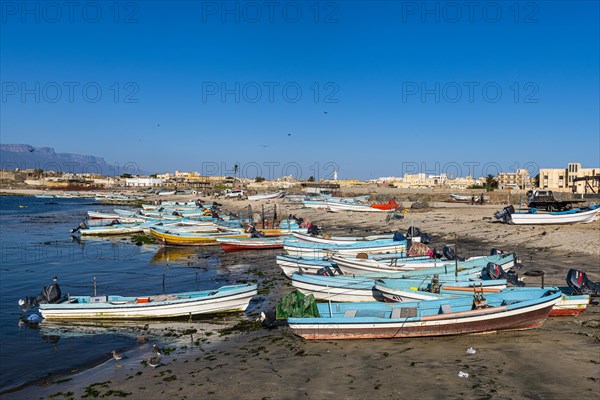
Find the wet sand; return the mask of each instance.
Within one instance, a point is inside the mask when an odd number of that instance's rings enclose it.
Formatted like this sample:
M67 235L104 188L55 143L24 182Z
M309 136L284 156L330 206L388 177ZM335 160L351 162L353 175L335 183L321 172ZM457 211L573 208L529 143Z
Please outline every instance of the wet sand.
M264 329L254 320L262 309L271 309L281 295L290 292L290 281L282 275L274 260L275 251L236 253L223 268L235 268L235 263L249 263L256 266L249 277L259 282L261 292L249 311L245 322L236 329L224 330L210 326L201 320L188 323L197 333L170 355L163 357L163 364L155 369L143 365L136 356L126 360L116 369L113 359L106 363L100 373L84 373L66 382L43 387L32 386L1 398L47 398L60 392L55 398L79 398L92 390L109 398L155 399L236 398L250 399L401 398L537 399L594 398L600 393L600 307L596 303L580 316L551 318L538 330L423 339L332 341L307 341L293 335L287 327ZM403 220L385 221L385 214L337 214L285 205L279 207L280 212L293 213L324 226L329 233L358 234L402 230L414 225L431 234L437 247L453 242L457 233L460 253L467 255L488 253L490 246L518 252L527 269L543 269L546 273L546 284L564 284L567 270L572 267L586 271L592 280L600 281L600 221L585 225L522 227L493 223L488 219L498 207L435 203L435 208L406 214ZM227 209L240 209L247 205L245 201L221 201ZM470 346L478 350L473 356L465 353ZM527 277L526 282L534 286L538 279ZM195 255L184 252L185 257L193 263ZM458 377L460 371L468 373L468 378Z

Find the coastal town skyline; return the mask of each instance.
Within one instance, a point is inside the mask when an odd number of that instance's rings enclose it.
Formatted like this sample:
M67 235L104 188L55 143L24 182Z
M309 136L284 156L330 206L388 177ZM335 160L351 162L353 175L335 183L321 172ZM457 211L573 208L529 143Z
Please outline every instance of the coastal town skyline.
M522 163L514 162L509 165L502 165L498 162L492 161L485 162L473 161L456 162L452 161L446 163L405 161L389 168L388 173L372 177L349 175L339 168L341 164L333 161L322 162L316 161L306 164L291 160L285 161L274 160L270 161L250 161L243 163L234 160L222 161L200 161L192 169L186 169L175 166L165 170L150 170L134 161L112 162L96 155L82 154L58 153L51 147L36 147L29 145L0 143L3 158L0 164L0 170L38 170L65 173L82 173L116 177L124 174L135 176L154 176L163 174L190 173L200 176L234 176L239 178L252 179L257 177L273 180L285 177L290 177L297 180L305 180L311 177L316 180L348 180L371 181L402 178L406 175L417 175L425 177L439 177L443 179L464 178L479 178L527 171L528 176L535 177L542 168L562 168L556 165L542 165L531 161ZM38 153L50 155L55 158L35 158ZM580 163L585 168L596 168L599 166Z

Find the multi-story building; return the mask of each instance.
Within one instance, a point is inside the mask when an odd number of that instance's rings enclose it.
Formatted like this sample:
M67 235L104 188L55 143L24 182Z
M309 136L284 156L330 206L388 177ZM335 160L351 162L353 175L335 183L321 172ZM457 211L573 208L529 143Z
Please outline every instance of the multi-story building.
M596 193L600 193L600 168L582 168L580 163L569 162L566 169L556 168L541 168L539 174L539 188L560 191L572 191L576 193L587 193L593 191ZM588 176L588 182L584 180L576 178L584 178ZM593 179L594 176L598 178Z
M499 174L498 179L498 189L527 189L533 186L529 173L528 169L519 169L515 172L503 172Z

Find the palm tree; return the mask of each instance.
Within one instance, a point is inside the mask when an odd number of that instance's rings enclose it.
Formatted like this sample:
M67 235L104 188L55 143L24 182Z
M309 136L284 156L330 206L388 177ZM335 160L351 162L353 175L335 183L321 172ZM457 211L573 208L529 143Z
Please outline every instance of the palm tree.
M239 165L240 164L236 163L234 165L234 178L235 178L239 169Z
M497 181L495 177L491 174L489 174L485 179L486 184L486 188L488 192L492 191L493 188L497 187Z

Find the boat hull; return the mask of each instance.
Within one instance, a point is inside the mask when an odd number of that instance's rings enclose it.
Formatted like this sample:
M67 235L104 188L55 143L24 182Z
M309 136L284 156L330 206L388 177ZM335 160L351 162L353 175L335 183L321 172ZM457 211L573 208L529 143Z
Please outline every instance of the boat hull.
M183 245L192 246L213 245L217 244L217 237L222 236L226 236L229 238L246 238L250 236L247 234L233 234L225 233L220 235L218 234L194 235L187 235L187 236L157 231L153 229L150 229L150 233L162 244L169 245Z
M328 202L327 204L331 212L344 212L348 211L357 212L388 212L389 210L377 208L374 208L368 205L352 204L349 203L345 204L336 203Z
M187 301L147 303L121 305L108 303L80 304L40 304L40 312L45 319L54 320L108 319L142 319L175 318L193 315L245 311L252 297L257 294L257 285L249 285L243 289L204 298L191 299Z
M571 213L559 213L541 214L519 213L515 213L511 214L511 223L518 225L556 224L588 223L592 223L596 218L600 211L600 207L586 211Z
M336 323L300 324L290 321L290 327L295 334L309 340L348 339L401 338L443 336L488 333L506 330L522 330L531 329L541 326L547 318L554 304L550 302L512 311L497 312L490 314L475 315L469 318L451 319L453 318L411 322L403 321L394 321L378 323L346 323L342 324Z

